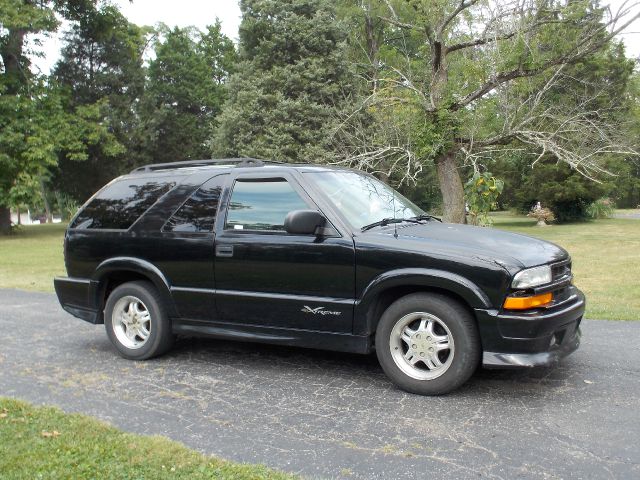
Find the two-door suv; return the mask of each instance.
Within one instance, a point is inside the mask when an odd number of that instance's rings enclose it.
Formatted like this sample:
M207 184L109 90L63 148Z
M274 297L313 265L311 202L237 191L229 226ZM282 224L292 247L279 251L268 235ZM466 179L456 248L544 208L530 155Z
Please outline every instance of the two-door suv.
M493 229L441 223L375 177L361 172L324 166L280 164L250 159L232 159L148 165L114 180L92 197L73 218L65 235L65 262L69 278L55 278L57 296L65 311L94 324L105 324L107 335L122 356L138 361L162 354L171 348L176 334L197 335L367 354L375 350L383 370L401 389L420 394L443 394L463 384L481 364L487 367L528 367L549 365L578 348L585 301L581 292L572 285L571 262L566 251L551 243Z

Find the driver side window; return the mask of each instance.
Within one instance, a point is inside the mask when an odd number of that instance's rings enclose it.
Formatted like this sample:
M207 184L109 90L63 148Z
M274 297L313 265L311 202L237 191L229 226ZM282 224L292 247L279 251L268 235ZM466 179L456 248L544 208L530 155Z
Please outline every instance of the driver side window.
M225 228L236 230L269 231L284 231L284 221L287 214L293 210L309 209L308 205L293 188L285 178L274 178L272 179L238 179L235 183L229 205Z

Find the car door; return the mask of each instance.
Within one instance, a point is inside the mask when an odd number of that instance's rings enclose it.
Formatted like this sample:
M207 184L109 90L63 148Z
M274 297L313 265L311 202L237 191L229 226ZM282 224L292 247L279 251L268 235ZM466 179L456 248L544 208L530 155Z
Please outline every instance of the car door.
M216 305L219 319L225 322L273 327L339 332L351 332L354 300L354 247L352 239L339 233L337 229L329 224L331 233L324 236L287 234L284 230L284 219L289 211L304 209L320 210L289 171L267 175L251 173L239 174L230 183L230 193L227 197L224 222L220 217L216 229L215 261Z

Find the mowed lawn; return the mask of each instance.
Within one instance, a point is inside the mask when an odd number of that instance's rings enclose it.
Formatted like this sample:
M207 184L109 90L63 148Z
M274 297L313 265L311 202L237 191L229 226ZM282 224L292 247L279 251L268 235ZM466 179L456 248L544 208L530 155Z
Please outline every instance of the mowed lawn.
M557 243L568 250L572 256L575 284L586 293L588 298L587 317L594 319L640 320L640 219L610 219L565 225L556 225L548 227L536 227L534 219L497 212L493 217L495 222L494 227L537 237ZM0 237L0 288L14 288L53 292L52 278L57 275L64 275L63 248L64 224L24 226L18 234L8 237Z
M4 480L43 479L145 479L198 480L202 479L245 480L273 479L282 480L297 478L262 466L238 464L203 455L180 444L158 436L141 436L122 432L106 424L86 416L74 414L66 414L56 408L46 407L35 407L20 401L0 397L0 477Z
M0 236L0 288L13 288L29 290L53 292L53 277L65 274L63 254L63 238L66 225L60 224L45 224L39 225L22 226L16 234L8 236Z

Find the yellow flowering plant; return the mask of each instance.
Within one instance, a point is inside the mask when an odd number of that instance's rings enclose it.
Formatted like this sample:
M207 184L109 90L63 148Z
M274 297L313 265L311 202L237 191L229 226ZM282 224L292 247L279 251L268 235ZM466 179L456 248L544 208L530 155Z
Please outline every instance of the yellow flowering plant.
M465 184L465 196L468 207L469 221L472 225L489 226L493 223L489 215L490 210L497 208L497 199L502 192L504 187L504 182L491 174L491 172L485 172L481 173L476 171L469 181Z

